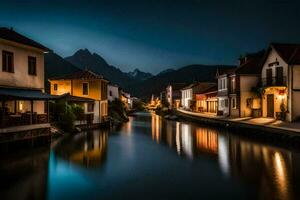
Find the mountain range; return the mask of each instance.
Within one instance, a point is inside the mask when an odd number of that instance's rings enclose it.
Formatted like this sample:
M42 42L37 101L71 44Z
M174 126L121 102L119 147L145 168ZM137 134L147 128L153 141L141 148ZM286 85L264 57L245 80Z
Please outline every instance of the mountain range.
M101 56L95 53L91 53L88 49L80 49L71 56L64 58L52 52L45 55L45 81L50 77L59 76L72 73L82 69L88 69L102 75L111 82L118 85L128 92L135 96L142 98L149 98L152 94L159 95L160 92L166 88L169 83L191 83L197 81L215 81L215 77L217 69L230 68L234 66L214 65L191 65L179 68L175 70L170 68L161 72L156 75L152 75L151 73L143 72L137 69L131 72L123 72L118 68L108 64ZM49 84L46 84L46 88L48 88Z

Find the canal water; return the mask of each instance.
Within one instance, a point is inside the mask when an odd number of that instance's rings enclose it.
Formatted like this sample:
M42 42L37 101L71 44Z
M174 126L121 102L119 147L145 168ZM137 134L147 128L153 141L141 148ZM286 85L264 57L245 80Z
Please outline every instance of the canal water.
M189 199L300 199L300 156L299 152L250 140L224 130L185 122L168 121L154 114L148 113L138 113L136 117L131 117L130 121L117 130L111 131L95 130L57 139L48 147L30 149L25 151L9 152L1 155L0 170L0 199L47 199L51 200L68 199Z

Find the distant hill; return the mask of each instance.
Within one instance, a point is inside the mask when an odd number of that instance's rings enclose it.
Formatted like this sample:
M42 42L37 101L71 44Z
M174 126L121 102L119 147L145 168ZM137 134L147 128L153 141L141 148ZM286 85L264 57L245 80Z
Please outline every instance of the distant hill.
M150 73L143 72L136 68L134 71L126 73L129 75L129 76L137 80L141 80L140 81L148 79L154 76Z
M45 61L45 81L46 91L49 92L49 85L48 78L69 74L73 73L80 70L80 69L64 59L58 55L52 52L48 52L50 53L45 54L44 63Z
M163 90L165 90L166 86L170 83L191 83L197 81L203 82L210 81L216 81L216 77L215 79L217 69L232 68L236 66L213 65L190 65L174 70L169 70L152 77L135 85L131 85L132 90L131 91L133 95L143 98L150 98L152 94L158 95Z
M110 65L99 55L95 53L91 53L88 49L80 49L73 55L69 57L64 58L74 65L82 69L89 69L104 76L107 79L113 83L117 84L121 86L126 89L128 84L134 84L137 80L133 77L129 76L128 74L121 71L120 69Z

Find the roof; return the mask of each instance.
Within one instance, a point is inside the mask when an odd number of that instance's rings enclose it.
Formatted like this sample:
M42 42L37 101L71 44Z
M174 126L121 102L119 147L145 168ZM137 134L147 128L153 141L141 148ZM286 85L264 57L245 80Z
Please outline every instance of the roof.
M172 84L168 84L172 86L172 89L173 91L180 90L188 85L185 83L174 83Z
M219 76L227 74L233 74L236 69L236 67L234 68L230 68L218 69L217 72L217 76Z
M181 90L192 89L196 90L193 92L195 93L202 93L206 92L210 89L216 86L216 83L208 82L196 82L198 83L193 83L186 87Z
M11 41L25 45L33 47L46 51L50 51L51 50L41 44L31 39L27 38L27 37L16 32L12 29L9 29L5 27L0 27L0 38Z
M46 100L57 99L57 96L50 95L42 92L41 90L27 89L9 88L0 88L0 97L4 99L24 100Z
M63 99L67 100L65 101L74 102L94 102L95 100L90 98L82 97L81 97L70 95L70 93L66 93L66 94L61 95L56 98Z
M235 74L261 74L262 66L261 64L265 51L261 51L255 54L251 54L246 56L246 61L237 68L234 70Z
M61 76L49 78L49 80L69 80L80 79L84 80L99 79L103 79L105 78L101 75L96 73L89 70L82 70L74 73Z
M266 55L263 61L265 61L266 60L269 53L272 48L276 50L276 51L283 60L288 64L300 64L300 44L296 44L278 43L271 43Z

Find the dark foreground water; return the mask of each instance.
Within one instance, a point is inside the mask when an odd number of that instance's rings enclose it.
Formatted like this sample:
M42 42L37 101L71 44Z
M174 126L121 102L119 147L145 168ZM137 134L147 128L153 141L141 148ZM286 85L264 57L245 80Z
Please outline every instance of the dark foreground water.
M50 147L38 148L20 152L1 155L0 170L0 199L49 199L53 200L64 199L178 199L300 199L300 156L298 152L245 139L233 134L210 127L181 122L167 121L154 114L140 113L119 130L110 132L97 130L63 138L53 142Z

